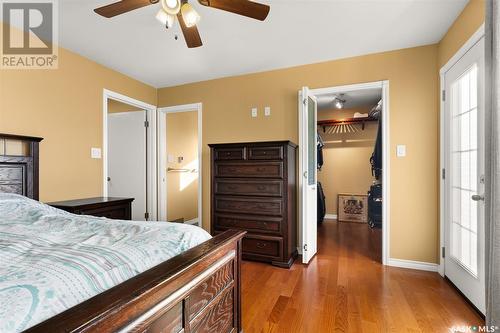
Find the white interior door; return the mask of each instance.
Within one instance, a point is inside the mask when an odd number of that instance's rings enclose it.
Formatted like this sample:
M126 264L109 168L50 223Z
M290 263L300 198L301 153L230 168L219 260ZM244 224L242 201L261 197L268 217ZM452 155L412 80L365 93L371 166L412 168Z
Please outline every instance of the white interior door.
M302 236L302 253L303 263L308 263L317 252L317 101L315 96L311 95L308 88L304 87L299 96L299 145L300 199L300 209Z
M132 205L132 219L139 221L146 219L147 205L147 147L145 120L146 120L146 111L138 111L134 112L112 113L108 115L108 196L113 197L129 197L134 198Z
M484 143L484 37L460 59L445 75L446 96L445 105L445 145L446 167L445 192L446 197L445 220L445 274L480 311L485 312L485 273L484 196Z

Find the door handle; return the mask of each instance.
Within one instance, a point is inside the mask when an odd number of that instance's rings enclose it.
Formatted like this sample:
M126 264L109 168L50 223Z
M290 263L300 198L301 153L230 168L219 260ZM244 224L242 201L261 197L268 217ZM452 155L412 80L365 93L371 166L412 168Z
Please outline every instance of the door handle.
M107 181L110 182L111 180L111 178L109 177L107 177Z
M472 195L472 197L471 197L473 201L484 201L485 199L484 195Z

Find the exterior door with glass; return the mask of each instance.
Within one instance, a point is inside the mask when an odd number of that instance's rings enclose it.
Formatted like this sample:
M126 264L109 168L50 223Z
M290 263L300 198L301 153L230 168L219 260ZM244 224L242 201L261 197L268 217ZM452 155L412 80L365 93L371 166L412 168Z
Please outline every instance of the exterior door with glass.
M485 309L485 284L484 185L484 142L484 38L481 38L445 75L445 182L445 274L478 309L484 313Z

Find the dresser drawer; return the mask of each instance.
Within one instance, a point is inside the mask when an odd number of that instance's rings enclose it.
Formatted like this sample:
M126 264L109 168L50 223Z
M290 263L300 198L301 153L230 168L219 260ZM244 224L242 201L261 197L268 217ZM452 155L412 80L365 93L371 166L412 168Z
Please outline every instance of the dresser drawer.
M283 221L282 218L277 217L259 216L244 215L222 214L215 214L215 225L218 230L238 229L256 233L268 233L281 234Z
M256 214L261 215L282 216L284 212L283 209L283 203L281 199L267 198L254 198L250 197L246 198L234 197L224 197L220 196L215 198L215 212L224 212L240 214Z
M252 163L218 163L215 167L215 177L235 177L266 178L283 178L283 166L282 162L269 162L263 163L256 162Z
M242 244L242 249L244 256L251 257L253 255L278 259L282 257L283 241L282 237L275 237L255 235L248 235L243 238Z
M98 198L90 198L71 200L48 203L49 205L59 209L61 209L74 214L83 215L89 215L99 217L105 217L110 219L127 220L131 220L132 212L132 206L133 198L96 197Z
M283 147L279 146L277 147L249 147L248 150L248 159L251 160L282 160L284 155L283 151Z
M130 207L127 205L118 205L114 206L101 207L90 209L82 209L77 213L83 215L89 215L99 217L105 217L110 219L125 220L130 220Z
M244 160L246 156L245 155L245 148L243 147L238 147L236 148L222 148L215 150L215 160Z
M220 178L215 181L214 193L220 195L242 195L265 196L270 196L281 197L283 194L283 182L278 180L251 180L223 179Z

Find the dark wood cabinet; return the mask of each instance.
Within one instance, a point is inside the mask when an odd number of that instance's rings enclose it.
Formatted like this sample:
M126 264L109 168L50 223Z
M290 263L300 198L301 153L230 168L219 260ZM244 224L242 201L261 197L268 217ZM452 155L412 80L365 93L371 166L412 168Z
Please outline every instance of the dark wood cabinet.
M56 208L61 209L74 214L83 215L89 215L99 217L104 217L112 219L127 220L131 220L131 206L134 199L130 198L96 197L98 198L92 198L53 202L48 204Z
M214 235L230 229L246 230L247 234L242 241L243 259L268 262L279 267L290 267L297 255L296 240L297 221L296 208L296 145L288 141L277 141L275 142L266 142L215 144L210 145L211 153L211 231Z

